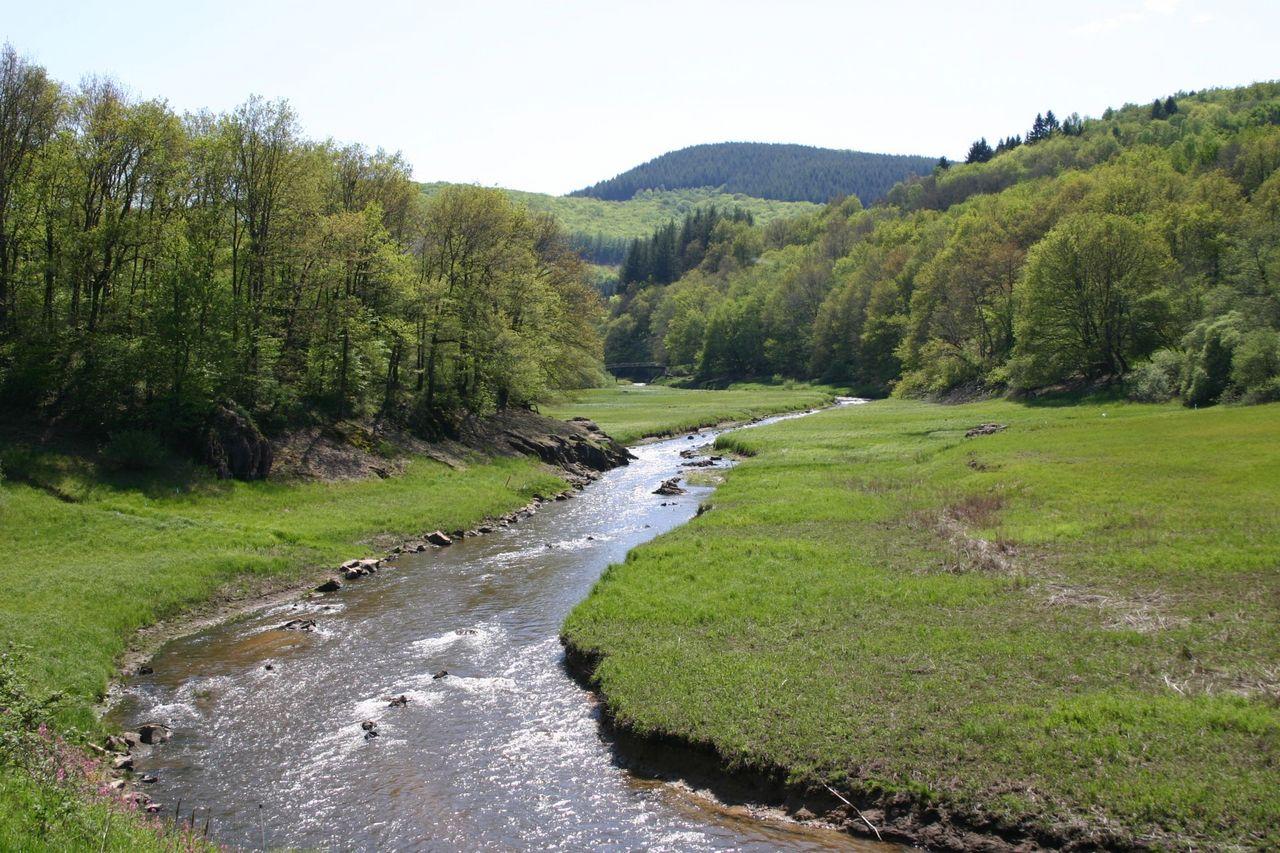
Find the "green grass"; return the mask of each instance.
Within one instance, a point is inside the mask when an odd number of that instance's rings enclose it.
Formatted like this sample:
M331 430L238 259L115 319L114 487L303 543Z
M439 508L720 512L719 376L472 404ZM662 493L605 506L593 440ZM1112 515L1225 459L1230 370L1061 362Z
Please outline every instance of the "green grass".
M78 501L67 503L29 484L0 482L0 586L10 593L0 598L0 642L15 641L31 648L33 682L39 688L67 691L72 701L65 721L80 726L93 726L92 704L102 696L117 659L136 629L200 603L230 585L300 578L304 570L370 554L369 538L381 533L411 534L428 528L461 529L526 503L532 493L554 491L563 484L532 461L503 459L454 470L432 460L415 460L401 477L331 483L245 483L198 478L192 483L145 479L130 484L94 478L69 459L40 459L38 478Z
M598 684L623 725L712 744L734 764L784 768L797 783L827 782L864 796L900 792L980 812L1000 822L1049 826L1075 816L1091 827L1120 827L1134 836L1275 848L1280 836L1280 405L1200 410L1116 403L1037 408L1002 402L950 407L896 400L837 410L720 438L720 445L751 455L716 493L712 512L628 555L568 618L564 633L577 648L603 654ZM963 430L985 420L1010 424L1006 432L966 440ZM1004 544L1005 553L965 545L978 538Z
M79 850L110 851L164 850L206 849L196 835L189 838L157 823L149 825L131 813L102 799L75 795L56 785L39 783L26 774L0 768L0 851L56 851ZM196 828L203 826L203 812Z
M557 418L580 416L591 418L613 437L625 444L646 437L670 435L730 421L744 421L755 417L827 405L833 401L834 393L830 388L802 384L784 385L737 384L726 390L691 390L658 385L621 385L578 392L569 399L543 408L544 413Z

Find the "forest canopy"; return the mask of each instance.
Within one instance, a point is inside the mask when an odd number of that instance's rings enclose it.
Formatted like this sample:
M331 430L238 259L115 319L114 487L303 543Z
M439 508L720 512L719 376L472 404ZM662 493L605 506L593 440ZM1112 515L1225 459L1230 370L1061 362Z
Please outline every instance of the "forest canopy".
M164 101L133 99L111 80L91 79L75 89L58 84L7 45L0 54L0 398L6 411L45 421L61 419L100 433L131 427L184 436L220 401L231 400L269 426L314 416L343 417L378 414L435 431L463 414L534 401L550 390L594 382L600 375L599 302L582 262L551 215L530 212L500 191L451 186L425 199L399 154L304 138L291 106L254 97L227 114L176 114Z
M570 194L614 201L630 199L642 191L708 187L727 193L739 193L759 198L824 203L841 196L854 195L869 201L880 199L892 186L912 175L929 173L936 158L839 150L792 144L730 142L692 146L665 154L611 178Z
M866 208L854 197L834 201L816 214L766 224L722 223L674 277L649 266L611 300L605 347L608 362L655 360L705 381L744 376L815 378L856 387L869 394L934 395L1036 391L1047 387L1122 382L1132 398L1150 400L1182 399L1195 406L1222 400L1280 400L1280 83L1260 83L1245 87L1161 96L1150 104L1107 110L1100 119L1038 114L1027 133L973 143L967 164L947 164L893 186L882 202Z

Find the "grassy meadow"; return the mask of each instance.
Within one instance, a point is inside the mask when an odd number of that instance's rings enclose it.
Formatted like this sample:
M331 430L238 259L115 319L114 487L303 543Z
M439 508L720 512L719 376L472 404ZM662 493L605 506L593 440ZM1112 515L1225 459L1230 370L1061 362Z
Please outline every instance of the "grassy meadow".
M772 385L741 383L724 390L681 389L662 385L619 385L576 392L561 402L542 408L543 413L558 418L581 416L592 419L613 437L625 444L647 437L665 436L731 421L744 421L756 417L827 405L834 400L834 392L829 388L804 384L788 385Z
M1280 405L1203 409L1118 403L1030 406L1003 401L950 407L894 399L722 436L720 446L749 456L714 496L712 511L628 555L569 617L563 633L579 649L600 654L598 685L624 727L710 744L736 766L780 769L801 786L825 783L872 801L904 793L1002 826L1061 827L1068 821L1159 846L1280 846ZM1009 425L1004 432L966 439L965 429L989 420Z

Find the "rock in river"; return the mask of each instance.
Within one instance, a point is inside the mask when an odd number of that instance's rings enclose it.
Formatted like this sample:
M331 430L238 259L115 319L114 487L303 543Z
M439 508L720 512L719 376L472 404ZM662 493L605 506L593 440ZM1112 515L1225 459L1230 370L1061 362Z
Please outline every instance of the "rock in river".
M671 496L684 494L685 490L678 485L679 477L673 477L663 482L653 493L658 495Z
M145 723L139 727L138 732L141 743L149 745L153 745L163 743L167 741L171 738L173 733L171 728L162 723Z
M424 537L428 542L434 545L444 547L452 544L452 539L442 531L437 530Z

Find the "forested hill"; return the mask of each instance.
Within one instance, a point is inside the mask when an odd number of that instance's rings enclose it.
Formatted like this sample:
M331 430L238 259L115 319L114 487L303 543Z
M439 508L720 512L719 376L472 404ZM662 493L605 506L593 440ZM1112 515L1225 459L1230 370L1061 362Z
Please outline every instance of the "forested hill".
M1189 404L1280 399L1280 82L1234 88L1164 95L1150 103L1107 110L1101 117L1038 115L1027 131L990 143L977 139L966 164L945 164L892 188L883 204L865 208L852 197L812 215L762 225L727 218L704 230L689 221L637 244L624 271L625 291L613 300L605 344L606 363L657 360L706 380L746 376L817 378L874 393L946 395L1039 389L1123 380L1134 399L1165 400L1176 395Z
M661 156L609 179L569 194L609 200L626 200L645 190L709 187L759 198L824 203L840 196L855 195L866 203L880 199L897 183L914 174L928 174L938 158L907 155L878 154L791 144L728 142L690 146Z
M634 238L647 237L657 228L690 215L696 210L714 207L724 210L741 210L750 214L755 222L763 225L776 220L819 211L819 207L811 203L771 200L721 192L705 188L642 192L624 201L608 201L587 197L557 196L503 188L503 192L513 201L533 211L552 214L567 233L571 244L591 263L616 266L622 263L628 246ZM429 197L452 185L442 182L421 184L423 194Z

